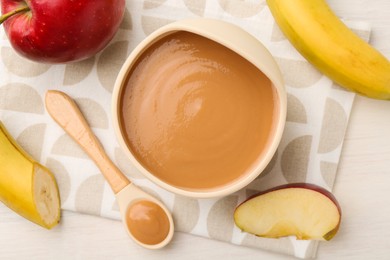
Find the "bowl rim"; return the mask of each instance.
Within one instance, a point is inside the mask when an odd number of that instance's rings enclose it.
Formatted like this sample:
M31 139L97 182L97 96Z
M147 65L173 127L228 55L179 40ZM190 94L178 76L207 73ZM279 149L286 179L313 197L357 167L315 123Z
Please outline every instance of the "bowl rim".
M246 31L231 23L219 20L204 18L195 18L176 21L161 27L142 40L132 51L123 64L116 78L112 94L112 119L114 131L118 142L120 146L137 170L138 170L148 179L162 188L179 195L195 198L207 198L222 197L233 193L243 188L259 176L272 159L280 143L285 126L287 110L287 94L284 85L282 74L273 56L263 44ZM217 42L234 51L253 64L268 77L277 93L277 100L279 105L277 122L275 122L273 135L268 144L268 148L254 166L240 177L231 183L211 189L196 191L177 187L169 184L163 181L144 168L141 164L135 157L128 146L122 133L120 119L120 102L121 94L132 65L147 47L167 35L179 31L185 31L197 34L205 37ZM258 56L253 55L254 51ZM241 37L245 38L244 42Z

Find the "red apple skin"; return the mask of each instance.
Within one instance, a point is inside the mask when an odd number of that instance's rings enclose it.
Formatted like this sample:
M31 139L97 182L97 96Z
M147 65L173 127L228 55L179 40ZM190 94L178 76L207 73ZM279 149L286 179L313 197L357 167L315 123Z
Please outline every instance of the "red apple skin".
M298 188L309 189L322 194L331 200L336 206L338 210L340 217L341 221L342 213L340 205L334 195L323 187L314 184L308 183L290 183L288 184L281 185L262 191L261 191L249 197L239 204L236 208L237 209L240 205L253 198L270 192L279 190L283 189L294 188ZM341 222L339 222L337 226L323 237L326 240L330 240L335 236L339 229Z
M1 0L1 10L3 14L7 13L25 5L29 6L30 11L19 13L7 19L3 24L7 35L13 48L21 55L31 60L46 63L62 63L80 60L88 58L94 55L105 47L113 37L118 29L124 14L125 6L125 0L24 0Z

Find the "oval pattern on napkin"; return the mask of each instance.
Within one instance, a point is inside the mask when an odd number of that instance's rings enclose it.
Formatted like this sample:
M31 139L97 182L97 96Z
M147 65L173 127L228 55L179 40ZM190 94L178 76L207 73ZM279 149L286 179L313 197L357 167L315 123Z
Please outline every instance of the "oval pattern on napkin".
M325 113L323 117L323 123L320 134L320 141L318 151L320 153L326 153L330 152L334 150L341 145L344 139L344 135L340 133L344 133L347 126L347 118L346 113L342 106L335 100L327 97L325 107Z
M71 178L68 172L63 164L59 161L52 158L48 158L46 164L47 166L51 171L54 175L57 181L57 183L60 193L61 204L62 204L66 203L70 193L71 189Z
M96 128L107 129L108 127L108 116L105 110L100 104L93 100L88 98L76 98L75 101L85 117L87 121L90 126Z
M176 230L183 232L190 232L195 226L198 222L200 213L200 207L199 203L197 199L189 198L177 195L175 195L174 204L172 213L175 227ZM185 208L187 210L182 210Z
M323 161L320 164L321 174L328 187L332 187L334 183L336 174L337 166L337 164L335 163Z
M291 94L287 94L288 102L286 121L298 123L303 123L303 124L307 123L307 113L305 108L303 104L298 98Z
M16 140L26 151L32 158L38 161L40 161L43 146L44 142L45 132L46 128L46 124L42 123L38 124L36 124L28 127L18 136Z
M9 72L10 72L21 77L35 77L40 75L44 73L50 69L51 65L40 63L34 62L20 56L10 47L1 47L1 58L4 64L7 68Z
M199 16L203 16L204 14L207 1L205 0L183 0L187 8L193 13Z
M238 201L238 197L234 195L231 195L226 197L219 199L212 207L209 212L207 219L207 225L208 235L212 238L217 240L226 241L231 241L233 233L234 225L235 227L234 221L232 217L234 212L235 207Z
M142 18L142 28L146 36L150 34L159 28L172 22L174 22L174 20L151 16L143 15Z
M160 6L164 4L167 0L144 0L143 7L145 9L152 9Z
M127 8L126 8L123 19L120 26L120 29L131 30L133 29L133 26L131 14Z
M280 27L276 24L278 23L274 23L272 30L272 32L271 41L276 42L280 41L287 40L283 33L280 29Z
M115 153L115 161L117 166L121 169L124 174L130 178L139 179L145 179L144 175L139 172L133 165L131 162L120 148L115 148L114 155Z
M104 186L105 180L101 174L96 174L98 175L93 175L86 179L78 188L76 194L75 203L75 207L77 211L88 214L95 215L100 215L102 205L103 193Z
M127 53L129 42L127 41L118 41L111 44L107 47L103 51L100 56L97 63L97 75L99 80L102 85L107 91L111 93L113 89L115 80L118 73L123 64L127 57Z
M218 0L219 3L223 10L233 16L241 18L245 18L253 16L261 12L266 5L266 4L265 0L256 1L244 0L245 1L239 0Z
M305 182L307 173L309 158L311 150L312 136L307 135L296 138L289 143L284 150L282 154L281 162L281 166L284 178L290 183L299 182Z
M65 68L63 84L66 85L74 85L81 82L83 80L90 74L94 66L95 62L95 56L91 57L91 58L77 62L66 64Z
M161 198L160 194L153 189L149 187L141 185L138 185L138 187L147 193L155 197L156 199L161 200Z
M258 190L262 188L262 184L264 181L263 179L270 174L273 169L275 168L278 163L279 150L277 150L269 163L266 167L255 180L248 184L246 188L252 190Z
M44 114L44 109L43 102L38 92L32 87L23 83L11 83L0 87L0 109L29 113L38 114Z
M294 60L282 58L277 57L276 60L282 72L285 81L288 86L295 88L306 88L310 87L320 80L324 76L315 69L312 65L305 61L301 60Z
M69 135L65 134L63 134L55 141L50 152L55 155L60 155L86 159L89 158L88 156L82 149Z

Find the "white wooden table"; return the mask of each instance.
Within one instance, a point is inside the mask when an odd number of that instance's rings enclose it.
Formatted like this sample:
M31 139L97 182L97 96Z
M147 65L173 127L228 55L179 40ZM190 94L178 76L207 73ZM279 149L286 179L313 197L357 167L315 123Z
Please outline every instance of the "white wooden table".
M390 259L390 101L379 101L357 96L354 106L343 150L334 192L340 203L343 210L343 222L339 233L332 241L321 243L318 254L318 259ZM0 209L0 259L162 259L250 259L291 259L293 258L258 250L241 247L176 232L172 243L166 248L156 251L149 251L136 246L127 236L120 222L116 221L69 212L63 212L61 224L51 231L47 231L26 221L1 204ZM370 22L373 30L371 43L390 59L390 0L327 0L338 15L345 18Z

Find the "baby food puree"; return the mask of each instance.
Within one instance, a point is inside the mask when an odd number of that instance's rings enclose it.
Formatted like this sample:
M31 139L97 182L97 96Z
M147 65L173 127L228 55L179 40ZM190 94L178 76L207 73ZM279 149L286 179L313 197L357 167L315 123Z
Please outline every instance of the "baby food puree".
M161 180L174 186L186 189L211 189L226 185L243 176L253 167L267 146L270 135L272 135L278 108L277 94L270 81L260 70L238 54L218 43L193 33L180 31L161 38L150 46L137 60L130 72L122 95L120 116L122 130L126 138L127 144L139 162L149 171Z

